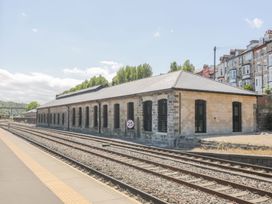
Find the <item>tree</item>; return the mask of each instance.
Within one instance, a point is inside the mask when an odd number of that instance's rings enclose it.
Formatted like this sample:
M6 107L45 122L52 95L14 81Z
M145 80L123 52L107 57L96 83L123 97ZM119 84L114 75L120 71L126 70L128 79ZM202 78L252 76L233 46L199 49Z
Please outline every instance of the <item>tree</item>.
M117 71L116 75L113 79L112 81L112 85L122 84L123 83L140 79L152 76L152 69L150 65L146 63L136 66L130 66L128 65L124 67L122 67Z
M169 72L171 72L181 70L189 72L194 72L195 68L193 64L190 63L190 60L187 59L183 64L184 65L178 65L175 61L170 64L170 68Z
M193 64L190 63L190 60L187 59L182 66L182 69L183 71L194 72L195 68Z
M64 91L63 94L69 93L84 89L95 86L100 85L104 86L108 86L109 84L109 83L106 78L101 75L97 76L99 77L96 76L92 77L88 80L86 80L80 84L76 85L76 86L71 88L71 89Z
M253 86L250 84L245 84L243 88L246 90L253 91Z
M26 110L28 111L34 109L35 109L41 105L36 101L33 101L31 102L30 103L26 105Z

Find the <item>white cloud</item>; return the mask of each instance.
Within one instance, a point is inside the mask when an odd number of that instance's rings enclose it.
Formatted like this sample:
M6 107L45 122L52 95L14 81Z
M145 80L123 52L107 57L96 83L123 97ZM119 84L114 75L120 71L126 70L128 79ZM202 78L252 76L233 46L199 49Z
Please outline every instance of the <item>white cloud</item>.
M41 104L50 100L54 99L55 95L82 82L82 80L75 79L71 78L62 78L56 77L42 73L12 73L4 69L0 69L0 100L8 100L20 102L29 102L33 100L38 100Z
M160 31L159 33L158 31L154 33L153 36L155 38L159 38L160 36Z
M115 75L117 71L122 65L122 64L112 61L101 61L100 66L81 69L76 67L71 69L63 69L65 76L57 77L43 73L38 72L24 73L19 72L13 73L5 69L0 69L0 100L8 101L9 100L17 102L29 102L33 100L37 100L41 103L44 103L54 99L56 94L58 94L72 87L93 76L101 74L109 80L111 80Z
M36 28L32 28L32 32L36 33L37 31L38 33L38 29Z
M76 67L72 68L67 68L62 71L66 74L66 75L76 77L74 78L86 79L95 76L100 75L104 76L107 80L111 81L112 79L115 75L117 71L122 65L120 63L112 61L101 61L100 64L100 66L94 67L90 67L85 69L81 69Z
M258 28L262 27L263 23L264 23L262 19L256 18L255 18L251 20L247 18L245 20L250 27L254 28Z
M172 29L170 29L170 32L173 33L175 31Z
M23 12L20 14L24 17L26 17L28 15L24 12Z

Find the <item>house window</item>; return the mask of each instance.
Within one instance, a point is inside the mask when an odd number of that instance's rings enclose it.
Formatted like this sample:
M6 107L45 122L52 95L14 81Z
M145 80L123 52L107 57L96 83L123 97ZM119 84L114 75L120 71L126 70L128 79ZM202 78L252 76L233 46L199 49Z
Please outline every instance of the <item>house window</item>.
M47 112L46 117L47 123L49 123L49 114Z
M196 100L195 103L195 132L198 133L205 133L206 131L206 101L202 100Z
M114 128L120 128L120 105L118 104L114 104Z
M144 130L147 131L152 131L152 101L146 101L144 102L143 103L143 118Z
M59 126L60 122L60 113L58 113L57 116L57 123Z
M62 113L62 125L64 125L64 117L65 117L64 113Z
M127 120L131 120L134 121L134 103L133 102L129 102L127 105Z
M98 127L98 107L96 106L94 106L94 116L93 114L94 120L94 125L93 123L94 127Z
M56 124L56 114L54 112L53 119L53 124Z
M103 127L106 128L108 127L108 106L107 105L103 105Z
M86 107L85 110L85 127L88 128L89 126L89 107Z
M73 108L72 111L72 125L75 126L75 119L76 121L75 116L75 108Z
M167 132L167 99L162 99L158 101L158 131L161 132Z
M270 54L268 60L268 66L272 66L272 54Z
M78 125L80 128L82 124L82 109L83 108L79 107L79 111L78 118L79 116Z

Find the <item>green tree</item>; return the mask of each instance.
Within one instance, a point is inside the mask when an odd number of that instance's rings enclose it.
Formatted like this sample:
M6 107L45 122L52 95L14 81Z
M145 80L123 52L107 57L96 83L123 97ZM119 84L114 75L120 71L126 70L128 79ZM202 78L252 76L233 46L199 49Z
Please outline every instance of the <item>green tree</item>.
M28 111L34 109L35 109L41 105L36 101L33 101L31 102L30 103L26 105L26 110Z
M253 86L250 84L245 84L243 88L246 90L253 91Z
M116 75L113 79L112 81L112 85L122 84L123 83L140 79L152 76L153 73L152 70L151 66L149 64L145 63L137 66L130 66L128 65L124 67L122 67L117 71Z
M187 59L183 64L184 65L178 65L176 61L175 61L170 64L170 68L169 72L171 72L181 70L189 72L194 72L195 70L195 69L194 65L189 62L191 61Z
M86 80L80 84L76 85L76 86L71 88L71 89L64 91L63 94L69 93L77 91L91 87L99 85L106 86L110 85L109 84L108 80L104 77L101 75L92 77L88 80Z

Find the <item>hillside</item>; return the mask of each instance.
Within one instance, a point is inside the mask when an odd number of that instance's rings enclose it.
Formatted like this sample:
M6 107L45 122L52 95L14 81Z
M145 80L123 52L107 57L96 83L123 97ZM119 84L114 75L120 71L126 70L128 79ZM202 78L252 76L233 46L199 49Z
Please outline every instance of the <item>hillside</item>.
M23 108L27 105L23 103L19 103L8 101L9 102L1 101L0 101L0 115L10 115L11 110L9 109L5 109L1 108L2 107L15 107L13 108L21 107L19 108L23 107ZM12 111L12 115L14 116L18 116L22 114L22 113L26 111L23 109L13 109Z

